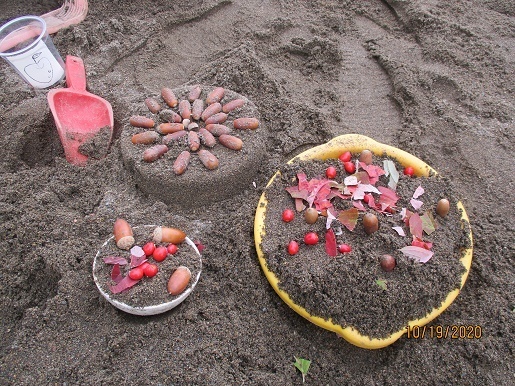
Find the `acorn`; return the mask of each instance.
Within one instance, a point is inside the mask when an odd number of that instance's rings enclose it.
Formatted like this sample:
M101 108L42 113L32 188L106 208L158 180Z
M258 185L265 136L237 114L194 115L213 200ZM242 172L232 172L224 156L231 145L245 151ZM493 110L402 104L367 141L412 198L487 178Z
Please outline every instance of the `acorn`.
M366 233L369 235L377 231L379 227L378 219L376 215L371 213L368 213L364 215L363 220L363 225Z
M448 213L450 209L450 204L448 200L444 198L438 201L436 209L436 213L441 217L445 217Z
M381 267L385 272L389 272L393 270L394 269L396 265L396 261L394 257L390 255L386 254L380 257L380 263Z

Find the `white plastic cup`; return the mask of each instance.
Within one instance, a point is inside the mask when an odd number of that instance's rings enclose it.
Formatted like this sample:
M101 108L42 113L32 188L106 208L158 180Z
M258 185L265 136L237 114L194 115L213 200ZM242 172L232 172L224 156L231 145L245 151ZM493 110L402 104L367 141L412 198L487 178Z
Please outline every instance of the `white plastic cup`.
M64 67L64 63L47 32L45 20L37 16L24 16L12 20L0 27L0 57L4 58L28 84L36 88L47 88L62 80L65 74Z

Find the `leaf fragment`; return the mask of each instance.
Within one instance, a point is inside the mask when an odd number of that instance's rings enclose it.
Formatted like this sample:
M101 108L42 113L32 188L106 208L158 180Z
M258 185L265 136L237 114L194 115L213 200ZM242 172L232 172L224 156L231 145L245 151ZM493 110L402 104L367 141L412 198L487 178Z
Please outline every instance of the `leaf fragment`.
M426 211L421 217L422 227L424 232L429 235L435 231L437 225L435 220L431 212L430 211Z
M126 259L122 257L114 256L107 256L109 257L104 257L103 260L105 264L112 264L125 265L128 263Z
M403 254L409 258L413 259L418 262L423 263L425 263L431 259L434 253L434 252L427 250L427 249L416 246L407 246L400 249L400 250Z
M129 277L130 276L125 276L123 279L114 286L110 286L110 289L113 294L116 294L124 291L130 288L139 282L139 280L134 280Z
M340 212L338 216L338 220L350 231L353 231L357 223L359 214L358 209L353 207L349 209L341 211Z
M406 235L403 228L399 226L395 226L391 228L393 229L397 232L399 236L403 236L404 237Z
M419 197L424 193L424 188L423 190L422 186L418 186L420 187L417 187L412 197L413 199L417 199Z
M337 255L337 244L335 234L332 228L331 228L326 231L325 238L325 248L326 252L329 256L336 257Z

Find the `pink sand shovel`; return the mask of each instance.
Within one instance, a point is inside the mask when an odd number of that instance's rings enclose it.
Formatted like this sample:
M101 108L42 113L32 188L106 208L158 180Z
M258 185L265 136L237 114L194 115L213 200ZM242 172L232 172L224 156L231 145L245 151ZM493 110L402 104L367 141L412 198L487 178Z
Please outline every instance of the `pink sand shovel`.
M81 58L67 55L65 65L66 80L68 88L51 89L47 96L48 102L54 118L67 161L76 165L84 165L89 157L79 150L81 146L92 139L103 130L109 135L101 136L100 140L106 140L104 144L97 142L97 146L107 149L112 137L114 122L112 107L109 102L100 97L86 91L86 78L84 64Z

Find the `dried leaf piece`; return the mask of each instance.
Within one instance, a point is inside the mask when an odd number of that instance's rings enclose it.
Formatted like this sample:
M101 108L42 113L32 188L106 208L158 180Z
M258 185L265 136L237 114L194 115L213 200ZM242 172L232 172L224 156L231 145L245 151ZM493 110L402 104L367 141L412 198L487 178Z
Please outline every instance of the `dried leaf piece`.
M112 264L125 265L128 263L126 259L122 257L112 256L107 256L109 257L104 257L103 260L105 264Z
M419 197L424 193L424 189L420 186L418 187L417 187L413 195L413 199L417 199Z
M393 229L397 232L399 236L404 236L402 237L406 236L406 235L403 228L399 226L395 226L391 228Z
M330 256L334 257L337 256L337 247L336 238L333 230L331 228L326 231L325 238L325 247L326 253Z
M409 258L413 259L418 262L423 263L425 263L431 259L434 253L434 252L427 250L427 249L416 246L407 246L400 249L400 250L403 254Z
M357 208L351 208L340 212L338 216L338 220L350 231L353 231L357 223L359 213Z
M423 248L429 250L432 248L432 243L430 242L426 242L421 239L420 239L415 236L413 236L412 243L411 245Z
M421 239L422 239L422 234L423 230L422 221L418 213L414 213L410 216L409 221L409 223L410 233L415 236Z
M395 205L399 198L396 193L396 192L391 189L381 186L379 186L378 189L379 190L381 194L378 200L378 204L382 206L384 211L387 207L395 207Z
M111 278L117 285L123 278L123 277L121 273L120 266L119 264L114 264L111 273Z
M419 210L422 207L423 203L422 201L414 199L410 199L410 203L415 210Z
M118 283L114 286L110 286L110 289L113 294L116 294L124 291L130 288L139 282L139 280L134 280L132 279L128 276L126 276Z
M429 235L435 231L437 226L436 222L433 217L431 212L430 211L426 211L422 216L420 216L422 224L423 231L427 234Z
M384 167L386 177L390 176L389 177L388 187L391 189L395 190L397 186L398 180L399 182L399 174L395 166L395 163L391 160L384 160L383 163L383 169Z

